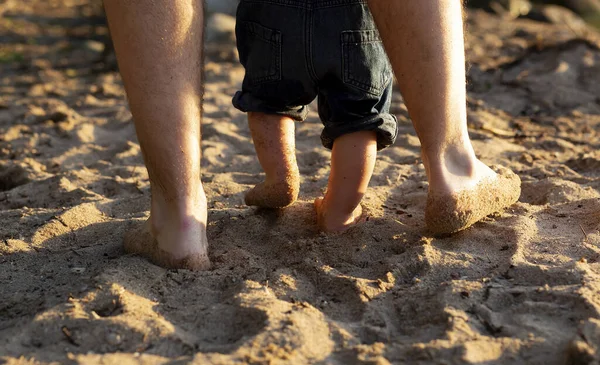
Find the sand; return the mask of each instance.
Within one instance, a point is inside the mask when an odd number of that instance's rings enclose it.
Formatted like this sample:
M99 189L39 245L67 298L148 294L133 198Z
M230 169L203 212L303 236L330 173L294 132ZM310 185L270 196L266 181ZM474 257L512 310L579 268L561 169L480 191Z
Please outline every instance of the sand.
M343 234L329 237L318 233L312 203L326 188L330 153L320 145L321 126L314 107L307 122L297 124L297 151L302 183L298 203L278 212L244 206L244 192L263 179L253 148L245 116L231 107L231 97L240 85L243 71L236 62L231 40L207 45L205 116L203 127L203 179L209 202L208 233L212 270L204 272L164 269L123 251L123 232L148 218L149 184L118 74L98 62L107 28L73 20L100 15L99 1L0 1L0 190L0 364L309 364L591 364L600 362L600 53L597 33L564 25L502 19L481 12L469 12L467 50L469 61L469 125L476 152L485 163L503 165L517 172L523 183L518 203L453 236L437 238L426 230L424 219L427 185L417 140L398 92L394 95L394 110L401 124L397 143L379 154L376 171L363 203L368 220Z

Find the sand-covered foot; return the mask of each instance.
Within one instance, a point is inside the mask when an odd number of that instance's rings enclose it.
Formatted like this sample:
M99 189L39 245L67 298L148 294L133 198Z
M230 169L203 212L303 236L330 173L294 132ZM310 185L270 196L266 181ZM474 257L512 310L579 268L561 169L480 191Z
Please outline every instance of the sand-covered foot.
M189 232L188 237L183 233L179 237L181 241L188 241L178 246L176 252L169 252L160 247L150 228L150 220L140 224L126 233L124 239L124 248L127 253L137 254L146 258L156 265L166 268L174 269L207 270L211 267L207 252L207 243L205 238L205 234L195 234L198 232ZM186 245L189 242L192 244Z
M349 214L345 214L337 211L326 206L324 202L324 198L318 198L313 202L317 217L317 224L320 230L327 233L341 233L358 224L364 220L362 208L360 204Z
M496 174L482 178L479 182L472 187L454 192L442 194L429 192L425 214L425 221L429 230L436 234L450 234L467 228L490 214L500 211L515 203L518 199L521 191L520 187L521 183L520 178L507 168L497 166L492 168Z
M246 193L245 198L245 204L249 206L256 206L266 208L281 208L286 207L292 204L297 200L299 192L299 177L293 175L282 182L274 183L264 182L257 185Z

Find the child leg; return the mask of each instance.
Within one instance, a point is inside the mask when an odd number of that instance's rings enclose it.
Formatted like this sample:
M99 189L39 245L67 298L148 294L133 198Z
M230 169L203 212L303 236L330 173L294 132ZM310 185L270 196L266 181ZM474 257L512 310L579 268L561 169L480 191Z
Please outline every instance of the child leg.
M295 149L295 129L294 120L288 117L278 115L255 112L249 112L248 117L249 125L258 159L266 175L265 181L257 185L245 194L245 201L246 205L270 208L280 208L290 205L296 201L299 193L299 173L296 160Z
M317 214L317 222L320 229L326 232L340 232L349 228L358 222L362 214L360 203L365 193L373 172L377 150L377 137L375 131L360 131L338 137L333 144L332 154L331 171L328 183L327 191L324 197L316 199L314 203Z

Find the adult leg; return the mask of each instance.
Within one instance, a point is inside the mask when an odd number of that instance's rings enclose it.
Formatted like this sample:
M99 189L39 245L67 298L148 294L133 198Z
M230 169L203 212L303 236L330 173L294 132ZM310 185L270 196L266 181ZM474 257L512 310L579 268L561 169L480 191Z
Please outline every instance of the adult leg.
M477 159L468 135L466 112L466 86L462 6L460 0L369 0L369 4L397 78L405 101L422 146L422 156L429 182L428 201L426 211L426 222L430 229L437 233L450 233L466 228L487 215L513 204L520 196L520 179L504 168L498 174Z
M249 125L258 159L266 175L265 181L257 185L246 194L245 199L246 204L268 208L280 208L290 205L296 201L299 193L299 174L295 152L295 123L290 117L254 112L249 112L248 117Z
M325 197L316 199L314 203L317 214L317 222L320 229L326 232L341 232L351 227L360 220L362 213L361 201L366 191L374 169L377 151L377 134L372 131L360 131L338 137L334 142L332 151L331 172Z
M104 0L105 7L121 73L123 78L138 137L151 183L151 206L150 217L145 225L127 234L124 241L125 250L143 255L160 266L177 268L206 269L210 266L208 257L206 232L207 210L206 198L200 179L200 132L202 81L203 0L155 0L151 1L135 0Z

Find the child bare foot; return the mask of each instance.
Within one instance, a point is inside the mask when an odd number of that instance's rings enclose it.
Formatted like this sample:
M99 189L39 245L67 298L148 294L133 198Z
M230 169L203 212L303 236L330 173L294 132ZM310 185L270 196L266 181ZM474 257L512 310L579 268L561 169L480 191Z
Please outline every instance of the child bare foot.
M339 233L344 231L361 222L363 217L362 214L363 213L361 205L358 205L353 211L345 212L339 209L339 207L332 207L324 203L325 199L323 198L318 198L314 201L314 205L317 217L317 223L319 230L328 233Z
M279 115L254 112L249 112L248 117L249 125L258 159L266 175L265 181L257 185L246 193L245 198L246 205L268 208L282 208L292 204L298 199L300 181L295 152L295 129L294 122L291 118Z
M331 233L344 231L360 222L362 215L362 208L360 203L367 189L375 164L377 149L377 136L375 132L369 131L361 131L339 136L334 142L332 151L331 168L326 197L315 199L314 206L316 211L318 227L322 231Z
M257 185L246 193L245 198L245 204L251 206L257 206L267 208L282 208L291 205L297 200L299 192L299 176L297 172L296 174L291 174L281 181L273 183L266 181Z
M470 184L462 183L463 188L452 189L440 192L430 192L428 196L425 214L425 219L428 229L436 234L450 234L467 228L488 215L502 210L516 202L520 195L520 180L518 176L508 169L499 166L493 167L494 171L483 167L481 162L478 168L484 172L476 179L471 179Z

